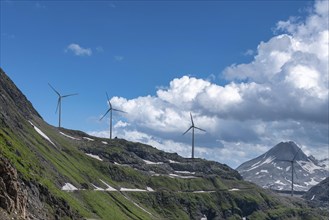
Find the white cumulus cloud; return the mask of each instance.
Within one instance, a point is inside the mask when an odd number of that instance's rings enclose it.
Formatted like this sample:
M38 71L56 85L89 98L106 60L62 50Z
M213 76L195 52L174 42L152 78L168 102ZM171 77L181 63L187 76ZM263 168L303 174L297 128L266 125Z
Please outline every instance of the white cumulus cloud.
M92 50L89 48L84 48L82 47L78 44L73 43L69 45L68 45L65 51L67 52L69 51L73 52L76 56L91 56L92 54Z
M166 151L176 152L184 156L190 156L190 148L191 138L189 134L181 135L190 125L190 111L193 115L195 125L208 131L206 133L196 132L196 156L219 161L235 167L245 161L261 154L279 142L291 140L304 147L310 153L321 158L323 154L328 148L328 91L328 59L329 44L328 39L328 1L316 1L314 6L309 15L303 19L293 17L286 21L278 21L277 29L280 33L266 41L260 42L254 54L254 58L250 63L240 64L234 64L224 69L223 74L229 82L225 85L219 85L206 80L188 76L173 79L168 86L158 89L155 96L147 96L128 99L121 97L112 97L111 104L129 113L124 115L126 123L118 122L116 131L118 135L127 139L147 143ZM107 135L99 131L92 134Z

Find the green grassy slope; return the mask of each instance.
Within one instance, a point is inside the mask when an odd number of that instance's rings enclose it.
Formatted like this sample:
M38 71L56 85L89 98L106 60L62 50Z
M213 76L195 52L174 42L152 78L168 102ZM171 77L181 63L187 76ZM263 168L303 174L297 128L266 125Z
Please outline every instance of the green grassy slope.
M82 132L56 128L45 123L18 89L5 76L1 69L0 71L0 154L9 159L25 182L37 182L47 189L55 197L66 201L71 210L75 210L83 217L89 219L201 219L204 215L209 219L240 219L245 216L251 216L255 219L289 219L293 217L312 216L316 219L322 219L321 215L299 201L283 199L241 179L239 174L227 166L214 162L198 159L193 161L171 153L166 153L149 146L118 139L111 140L107 139L92 137ZM67 182L80 189L70 192L61 189ZM104 191L96 190L95 186L107 189L106 183L119 191ZM139 192L121 191L120 188L127 188L145 190ZM55 213L57 208L48 204L48 212ZM38 128L49 138L51 142L37 132ZM102 161L86 155L87 153L100 157ZM155 191L146 191L150 187ZM146 162L151 160L153 164Z

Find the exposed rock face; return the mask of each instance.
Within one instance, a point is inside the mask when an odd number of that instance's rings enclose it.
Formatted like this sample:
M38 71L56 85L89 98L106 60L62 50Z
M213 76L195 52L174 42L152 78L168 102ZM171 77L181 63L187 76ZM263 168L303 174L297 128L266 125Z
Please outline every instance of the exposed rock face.
M318 184L312 187L303 197L303 198L307 200L312 204L316 206L323 207L329 209L329 177L327 177L327 178Z
M19 181L16 169L10 164L8 160L0 157L0 207L7 211L9 214L14 212L23 218L25 218L26 213L27 197L27 191L23 189L22 185Z
M40 184L29 181L23 182L19 177L15 168L10 164L8 160L0 156L0 219L28 219L32 220L47 219L60 219L64 217L68 217L71 219L81 219L78 213L72 210L65 200L54 197L49 191L48 189ZM54 210L48 210L45 204L51 205ZM7 212L2 214L1 209L5 210Z
M60 199L52 195L49 190L45 187L38 183L29 181L30 182L26 182L28 196L27 209L28 214L27 215L29 220L37 220L41 219L50 220L56 219L55 220L66 218L71 219L82 219L80 215L76 211L72 210L68 203L64 199ZM50 205L53 209L48 209L46 205Z

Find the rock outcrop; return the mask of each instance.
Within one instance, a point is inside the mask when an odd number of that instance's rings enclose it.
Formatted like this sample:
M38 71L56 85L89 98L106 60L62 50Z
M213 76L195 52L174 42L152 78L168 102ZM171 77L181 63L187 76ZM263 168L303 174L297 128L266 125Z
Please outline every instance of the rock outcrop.
M19 181L17 172L15 168L11 165L7 159L0 157L0 207L7 211L9 214L14 213L20 217L25 218L26 214L27 196L27 192L22 185L24 184Z
M47 219L60 219L64 217L68 217L71 219L81 219L81 216L71 208L65 200L56 197L51 194L47 188L38 183L31 181L25 181L20 178L16 170L7 159L0 156L0 219L28 219L32 220ZM48 210L47 208L50 204L53 208L53 210Z

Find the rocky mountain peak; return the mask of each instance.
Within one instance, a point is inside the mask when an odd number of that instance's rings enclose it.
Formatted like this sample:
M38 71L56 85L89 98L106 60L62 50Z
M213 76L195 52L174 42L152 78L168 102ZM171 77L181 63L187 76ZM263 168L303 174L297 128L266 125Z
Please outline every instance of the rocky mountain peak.
M295 159L296 160L303 160L307 161L309 159L297 145L296 143L292 141L287 141L289 142L281 142L269 150L265 155L267 157L275 157L277 161L278 160L292 160L294 157Z
M265 153L240 165L237 169L244 179L255 183L263 187L281 190L290 190L291 186L291 172L292 160L293 160L295 183L295 190L305 191L325 178L329 174L329 170L325 166L321 166L315 158L309 157L298 147L296 143L291 141L287 142L281 142Z

